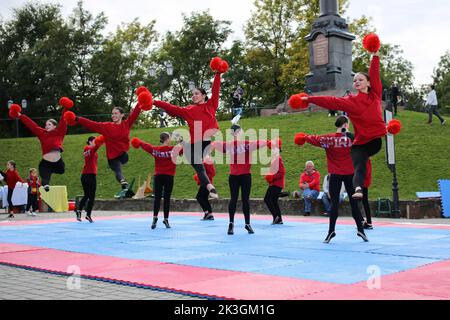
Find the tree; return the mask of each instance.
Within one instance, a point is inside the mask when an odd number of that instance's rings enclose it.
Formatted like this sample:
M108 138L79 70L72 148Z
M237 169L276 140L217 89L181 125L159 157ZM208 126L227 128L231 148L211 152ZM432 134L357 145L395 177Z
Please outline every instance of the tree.
M450 105L450 51L446 51L444 55L440 57L440 60L437 67L433 70L433 83L436 87L436 91L439 99L439 105L449 107Z

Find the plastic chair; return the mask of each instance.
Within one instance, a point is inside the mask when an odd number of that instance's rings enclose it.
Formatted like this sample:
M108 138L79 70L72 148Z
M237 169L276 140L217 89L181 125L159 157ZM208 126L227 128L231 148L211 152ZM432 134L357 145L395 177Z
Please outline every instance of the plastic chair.
M391 215L392 213L391 207L391 203L390 199L382 198L378 198L377 201L377 209L375 213L376 216L378 216L382 214L386 214Z

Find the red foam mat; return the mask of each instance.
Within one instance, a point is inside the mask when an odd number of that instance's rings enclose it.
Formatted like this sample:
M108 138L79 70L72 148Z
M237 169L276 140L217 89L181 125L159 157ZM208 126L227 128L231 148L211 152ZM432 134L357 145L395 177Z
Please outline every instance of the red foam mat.
M92 277L150 286L163 289L206 296L231 299L254 300L286 300L290 299L301 300L313 299L318 300L333 300L340 299L363 300L390 299L394 300L409 299L413 300L440 299L450 299L450 261L439 262L411 270L381 277L380 290L370 290L365 282L352 285L342 285L309 280L249 273L195 267L151 261L124 259L114 257L62 251L44 248L11 244L0 244L0 263L62 273L70 273L69 266L78 266L83 276Z

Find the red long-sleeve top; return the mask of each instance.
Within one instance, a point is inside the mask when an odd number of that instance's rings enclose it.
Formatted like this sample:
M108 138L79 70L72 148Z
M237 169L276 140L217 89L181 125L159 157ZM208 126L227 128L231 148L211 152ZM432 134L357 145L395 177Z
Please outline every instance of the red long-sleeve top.
M350 153L352 143L351 139L347 137L344 133L333 133L335 134L317 135L310 135L306 136L306 142L312 145L323 148L325 149L327 157L328 172L331 174L342 175L350 175L354 173L354 169Z
M67 124L64 118L64 114L69 109L63 109L62 115L58 125L55 129L51 131L47 131L43 128L39 126L31 119L27 115L21 114L19 118L26 127L39 139L41 146L42 152L42 156L52 151L57 150L63 153L63 143L65 136L67 132Z
M299 185L300 186L305 182L309 184L309 189L314 190L318 190L316 191L320 192L320 173L316 170L315 170L310 174L309 174L305 171L302 173L300 178Z
M268 185L272 186L276 186L281 188L284 189L285 185L285 178L286 172L284 164L281 155L280 155L273 160L271 164L270 172L273 176L272 182Z
M101 145L96 145L94 146L85 146L83 154L84 160L84 166L82 172L82 174L92 174L97 175L98 171L98 154L97 152Z
M341 110L347 112L350 119L353 125L355 133L355 138L352 144L359 145L363 145L377 138L384 137L387 133L386 125L383 119L381 106L382 92L382 86L380 78L380 61L378 56L374 56L371 62L369 72L371 88L368 94L360 93L341 98L324 96L313 96L309 97L309 102L330 110Z
M119 124L116 124L112 122L97 122L82 117L78 117L78 123L89 130L96 132L104 136L107 159L110 160L114 159L118 157L129 150L130 146L130 131L134 123L137 119L141 111L139 103L132 111L128 117Z
M369 188L372 182L372 167L371 160L369 159L366 166L366 174L365 179L363 183L363 187L365 188Z
M229 175L238 175L251 174L252 158L252 152L267 145L267 141L260 140L254 141L247 141L235 140L231 142L214 142L213 149L217 150L223 153L225 153L229 156L230 170Z
M175 176L176 172L176 157L182 154L182 149L181 149L174 153L175 146L154 146L148 143L141 143L141 148L150 154L155 158L154 175L166 175Z
M7 185L8 185L8 189L11 190L15 188L17 182L19 182L23 183L23 181L19 174L17 170L7 170L5 173Z
M190 105L186 107L180 107L161 101L154 101L155 106L164 110L171 116L182 118L188 123L189 127L191 144L203 140L207 140L218 131L219 127L216 117L216 112L219 105L219 97L221 76L217 72L212 87L212 96L206 103L197 105Z
M39 177L37 176L32 176L30 175L27 179L27 180L29 187L29 193L32 194L38 194L38 190L40 186Z

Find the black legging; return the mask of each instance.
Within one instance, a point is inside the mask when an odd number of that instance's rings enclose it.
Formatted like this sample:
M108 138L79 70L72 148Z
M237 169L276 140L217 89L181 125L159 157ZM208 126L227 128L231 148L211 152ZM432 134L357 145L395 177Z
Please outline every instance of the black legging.
M230 192L231 198L229 204L229 216L230 222L234 222L234 217L236 210L237 203L239 195L239 189L241 189L242 195L242 206L243 212L245 219L245 224L250 224L250 201L249 203L252 180L251 174L245 174L243 175L229 175L229 182Z
M371 212L369 203L368 192L368 188L363 188L363 197L362 202L364 209L366 217L366 219L368 224L372 224L371 216Z
M204 213L212 213L212 208L208 198L209 196L209 192L206 187L207 186L200 186L196 198L202 209Z
M277 186L269 186L266 193L264 198L264 202L265 202L274 219L277 217L281 218L281 211L279 207L278 201L282 188Z
M339 175L331 174L329 183L329 187L332 205L331 208L329 230L330 233L335 231L336 222L338 217L338 213L340 196L340 191L342 186L342 182L344 182L345 188L348 195L352 211L352 215L359 231L363 231L362 221L363 219L356 200L352 198L355 190L352 183L353 175Z
M155 175L154 178L154 217L157 217L160 209L160 205L162 196L164 196L164 218L167 219L169 218L171 193L172 193L174 182L174 176L168 175Z
M362 188L366 175L366 166L369 159L371 157L378 153L381 150L382 142L381 138L377 138L363 145L353 145L351 148L351 156L354 168L353 185L355 189L358 187Z
M39 206L38 205L38 194L34 194L30 193L28 195L28 199L27 204L26 211L29 211L31 208L33 211L33 212L38 210Z
M128 153L125 152L117 158L108 160L109 167L114 171L116 179L119 183L120 183L126 180L125 179L122 173L122 166L127 163L129 159L128 157Z
M183 143L183 151L186 158L189 162L196 172L200 181L201 186L206 186L211 183L207 174L205 168L203 164L204 155L208 153L210 147L211 141L199 141L199 142L192 144Z
M12 213L14 208L13 204L12 203L12 197L14 189L14 188L12 189L8 188L7 200L8 202L8 212Z
M40 163L39 164L39 172L41 177L42 185L43 186L49 185L50 183L52 173L53 174L64 174L65 170L65 164L62 158L56 162L52 162L42 159Z
M81 178L81 182L83 187L84 193L84 197L80 200L78 211L84 210L83 209L86 204L86 209L85 209L88 216L91 216L92 209L94 205L96 193L96 175L94 174L82 174Z

